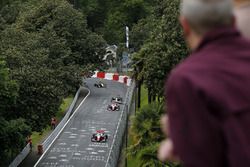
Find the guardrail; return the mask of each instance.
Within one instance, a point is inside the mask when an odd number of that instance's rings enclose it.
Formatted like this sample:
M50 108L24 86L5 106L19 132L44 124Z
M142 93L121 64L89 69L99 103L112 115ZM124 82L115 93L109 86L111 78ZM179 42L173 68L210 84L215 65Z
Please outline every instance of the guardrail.
M9 166L10 167L17 167L25 158L29 153L31 151L30 144L27 144L21 152L20 154L19 152L19 154Z
M59 133L64 126L67 121L70 117L72 113L73 111L74 113L73 109L75 105L80 93L84 88L80 87L77 92L67 112L64 117L53 131L50 135L41 145L42 145L42 153L43 151L43 150L47 150L48 148L55 138ZM87 96L87 93L86 94Z
M120 155L120 153L122 149L122 144L124 134L126 129L128 116L129 115L129 111L131 111L131 105L133 94L135 88L135 84L133 81L127 92L125 100L125 106L120 117L114 137L107 160L105 167L116 167L118 163Z
M80 87L77 92L73 100L73 101L70 106L64 117L53 131L50 135L42 144L38 145L38 153L42 154L44 149L45 150L48 149L49 145L51 144L55 137L56 137L63 127L65 123L66 123L73 111L74 107L81 92L82 91L84 90L81 90L86 88ZM31 150L29 145L28 143L22 151L12 162L9 166L10 167L17 167L27 156ZM87 94L86 92L86 94L85 97ZM87 92L87 89L86 90Z

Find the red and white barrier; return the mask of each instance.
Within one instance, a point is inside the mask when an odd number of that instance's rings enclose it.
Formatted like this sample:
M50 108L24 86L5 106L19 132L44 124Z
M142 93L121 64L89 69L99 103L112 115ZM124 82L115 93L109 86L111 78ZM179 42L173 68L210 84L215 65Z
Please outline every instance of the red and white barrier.
M117 73L110 73L95 71L95 74L91 77L94 78L101 78L109 80L113 80L118 82L126 84L128 86L130 86L131 82L131 78L127 76L121 75L120 75Z

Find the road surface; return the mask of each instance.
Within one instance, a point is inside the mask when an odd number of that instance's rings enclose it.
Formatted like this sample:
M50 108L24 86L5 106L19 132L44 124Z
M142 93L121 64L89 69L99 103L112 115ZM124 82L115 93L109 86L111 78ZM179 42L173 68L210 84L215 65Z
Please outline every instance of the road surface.
M105 167L109 153L115 131L122 111L124 107L123 103L121 106L121 110L116 112L107 111L107 105L110 104L111 98L114 96L120 95L124 100L127 90L127 85L113 81L104 80L105 83L107 83L107 88L97 88L92 85L99 79L93 78L86 80L87 86L88 84L90 90L90 94L76 112L72 118L57 139L49 149L44 154L38 162L36 166L39 167L50 167L54 166L65 167ZM99 143L91 142L91 135L97 130L104 130L108 135L108 141L105 143Z

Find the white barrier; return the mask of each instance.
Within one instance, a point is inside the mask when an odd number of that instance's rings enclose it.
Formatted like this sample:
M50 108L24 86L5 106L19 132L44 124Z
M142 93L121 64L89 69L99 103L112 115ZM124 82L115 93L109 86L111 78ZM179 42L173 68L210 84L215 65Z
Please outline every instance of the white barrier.
M132 99L135 87L135 83L133 81L127 92L125 102L125 106L120 117L118 124L110 150L105 166L106 167L117 167L117 166L119 159L120 153L122 149L122 145L123 137L124 136L127 124L127 121L129 113L131 110Z
M118 82L126 84L127 86L131 86L132 80L129 76L121 75L120 75L117 73L110 73L95 71L94 76L93 74L92 78L101 78L109 80L113 80ZM102 75L99 74L103 73L102 74ZM115 78L117 79L114 79Z
M25 158L29 153L31 151L30 144L27 144L21 152L20 154L19 152L19 154L12 162L9 166L10 167L17 167Z
M46 140L40 145L38 146L41 146L42 151L45 150L47 150L50 144L51 144L55 137L56 137L63 127L65 123L66 123L73 111L73 109L79 96L81 89L82 88L79 88L67 112L64 117L57 126ZM21 153L18 154L18 155L12 162L9 166L10 167L16 167L26 158L30 151L30 147L28 143L24 148Z

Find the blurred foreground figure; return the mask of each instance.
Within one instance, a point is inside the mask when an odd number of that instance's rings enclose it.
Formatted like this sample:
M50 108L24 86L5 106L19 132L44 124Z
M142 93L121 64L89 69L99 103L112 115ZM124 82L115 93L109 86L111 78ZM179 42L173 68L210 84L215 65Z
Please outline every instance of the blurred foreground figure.
M180 22L182 26L186 41L193 53L173 70L166 84L166 91L165 91L167 102L168 117L164 116L162 119L164 133L168 134L169 138L160 145L158 157L163 161L170 159L180 159L183 163L185 167L250 167L250 44L234 27L233 4L232 0L183 0L181 6L181 11Z
M241 32L244 36L250 39L250 0L235 0L235 8L236 22L237 26Z

